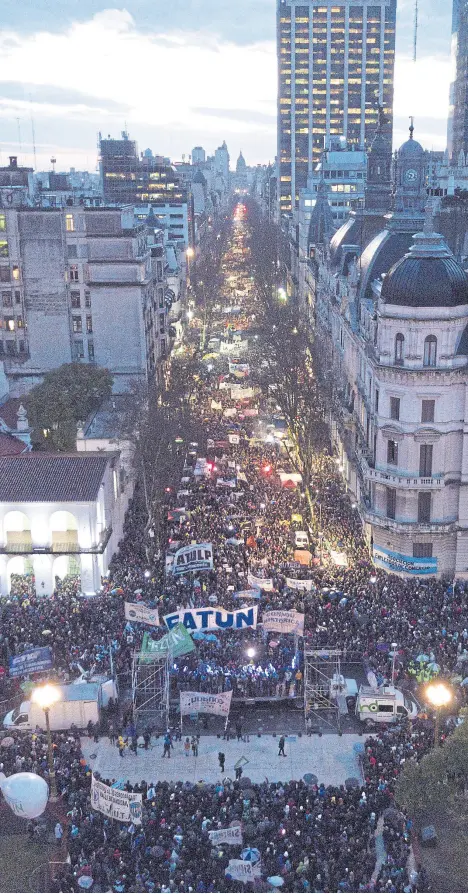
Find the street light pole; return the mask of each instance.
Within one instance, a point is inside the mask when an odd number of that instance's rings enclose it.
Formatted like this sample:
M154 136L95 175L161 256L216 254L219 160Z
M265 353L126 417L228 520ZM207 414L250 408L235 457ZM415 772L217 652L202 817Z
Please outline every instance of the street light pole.
M441 708L447 706L451 700L453 694L450 688L441 682L436 683L432 683L426 687L425 693L427 698L435 710L435 714L434 747L437 748L440 744L439 740L440 724L440 714Z
M50 783L50 801L56 801L58 797L57 793L55 769L54 766L53 750L49 715L50 711L50 707L44 707L44 714L45 712L48 752L49 777Z

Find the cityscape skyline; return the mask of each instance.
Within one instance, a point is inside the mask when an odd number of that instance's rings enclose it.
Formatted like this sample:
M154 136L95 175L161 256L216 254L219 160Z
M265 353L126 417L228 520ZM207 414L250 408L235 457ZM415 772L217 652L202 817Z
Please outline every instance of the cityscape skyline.
M57 169L97 168L97 133L118 137L125 127L143 150L148 147L177 161L195 145L203 144L209 154L226 138L233 160L241 147L248 164L266 163L276 155L276 71L275 0L257 0L252 4L237 3L235 16L229 3L177 1L169 9L153 9L152 4L127 2L125 9L106 9L96 0L67 3L65 11L55 2L34 4L31 15L21 16L15 3L7 0L0 37L0 77L2 134L0 163L5 164L10 153L18 154L22 163L33 164L32 123L34 117L37 169L49 168L51 156L57 156ZM443 11L435 0L420 3L418 61L413 63L413 0L399 0L397 15L394 146L405 140L409 115L415 114L417 135L427 149L445 149L449 98L451 11L450 3Z

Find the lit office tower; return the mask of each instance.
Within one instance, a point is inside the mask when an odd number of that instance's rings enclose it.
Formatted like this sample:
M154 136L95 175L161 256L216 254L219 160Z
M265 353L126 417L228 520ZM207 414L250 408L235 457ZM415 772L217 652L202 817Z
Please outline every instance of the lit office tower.
M370 145L377 127L379 102L383 107L388 120L388 137L391 141L393 114L393 85L395 42L396 0L340 0L277 0L278 92L278 144L280 213L290 213L299 200L299 191L307 186L307 176L315 167L324 148L329 148L332 137L343 136L349 147L365 148Z
M454 0L453 4L452 27L452 61L453 75L450 87L447 145L449 159L456 164L462 151L465 155L468 151L468 0Z

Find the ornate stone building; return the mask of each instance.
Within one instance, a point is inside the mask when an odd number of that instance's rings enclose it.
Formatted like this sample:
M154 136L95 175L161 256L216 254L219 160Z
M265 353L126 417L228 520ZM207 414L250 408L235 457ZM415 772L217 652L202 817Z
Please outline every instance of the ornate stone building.
M368 544L376 564L396 573L468 576L468 296L468 277L440 235L434 232L432 205L423 213L427 199L424 151L410 130L410 139L398 150L392 213L385 213L390 206L391 159L378 131L369 155L368 180L365 203L331 239L309 244L309 253L314 259L315 277L314 316L324 375L333 382L330 406L332 432L338 462L361 515ZM324 231L316 222L310 239Z

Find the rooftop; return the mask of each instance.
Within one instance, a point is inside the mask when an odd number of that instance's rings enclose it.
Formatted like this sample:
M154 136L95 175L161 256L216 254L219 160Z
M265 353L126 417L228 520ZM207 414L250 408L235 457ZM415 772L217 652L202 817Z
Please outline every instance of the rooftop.
M22 503L27 502L90 502L96 500L107 465L115 455L110 453L58 454L51 454L36 452L29 452L14 456L0 456L0 502Z
M86 422L84 428L84 437L92 439L109 439L121 437L123 435L129 416L132 407L133 399L131 394L116 394L104 402L95 413L90 416Z

